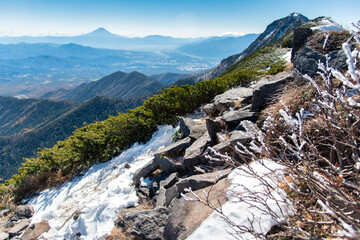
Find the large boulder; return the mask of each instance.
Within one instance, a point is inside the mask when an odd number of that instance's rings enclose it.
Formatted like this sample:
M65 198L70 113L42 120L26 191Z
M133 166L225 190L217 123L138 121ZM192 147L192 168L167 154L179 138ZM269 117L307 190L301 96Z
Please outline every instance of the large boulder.
M190 134L190 129L194 124L195 126L195 122L192 119L183 117L180 117L179 122L180 131L181 133L183 138L188 137Z
M281 73L277 75L272 79L268 80L268 82L267 82L263 80L260 85L259 82L256 86L255 84L254 94L253 95L252 102L251 111L256 112L257 112L264 108L264 107L272 102L274 96L283 90L285 84L293 79L293 73L291 72L289 73Z
M182 159L181 157L177 158L169 158L165 156L163 156L158 159L157 159L160 168L164 173L169 174L176 172L181 172L183 169L182 163Z
M296 52L304 46L309 36L313 35L313 31L309 28L299 28L294 30L294 34L292 50L291 55L291 59L292 61L294 57Z
M117 223L117 227L123 229L123 232L127 232L132 236L138 237L135 239L152 240L165 240L164 235L165 226L167 225L168 213L167 208L156 208L151 210L135 211L130 211L124 214L121 218Z
M228 110L230 107L234 108L242 102L246 102L246 101L250 100L253 94L253 90L248 88L240 87L233 89L227 91L222 94L218 95L214 98L213 102L205 105L203 109L206 114L211 117L215 117L217 116L221 113Z
M318 65L319 61L326 64L326 60L325 56L318 51L311 48L307 46L305 46L298 51L294 56L293 61L294 66L300 73L309 75L310 76L314 76L319 70ZM343 50L337 50L331 51L328 55L330 58L329 62L329 66L340 71L344 71L347 70L347 66L346 62L347 58Z

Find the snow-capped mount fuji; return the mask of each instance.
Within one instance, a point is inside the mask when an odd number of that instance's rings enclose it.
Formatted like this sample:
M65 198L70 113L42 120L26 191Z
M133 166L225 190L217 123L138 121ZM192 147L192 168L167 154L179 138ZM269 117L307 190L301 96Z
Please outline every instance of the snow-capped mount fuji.
M92 37L96 37L113 38L117 38L121 36L119 35L117 35L112 33L106 29L102 27L100 27L93 31L83 35L83 36Z
M213 79L218 76L228 68L235 63L259 49L275 41L289 33L295 29L309 22L308 18L299 13L291 13L291 14L283 18L277 20L268 25L264 32L247 48L242 52L238 54L234 55L222 60L220 64L215 68L205 73L198 76L196 80Z

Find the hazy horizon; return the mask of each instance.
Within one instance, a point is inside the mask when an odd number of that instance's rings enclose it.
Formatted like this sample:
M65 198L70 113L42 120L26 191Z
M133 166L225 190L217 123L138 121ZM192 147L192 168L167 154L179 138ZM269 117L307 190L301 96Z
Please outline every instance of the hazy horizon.
M155 1L138 0L132 1L124 0L120 1L114 0L79 0L75 1L67 0L55 0L51 1L41 0L14 0L10 1L0 0L0 36L69 36L85 34L102 27L115 34L130 37L142 37L150 35L158 35L185 38L191 38L217 36L228 34L241 35L263 32L267 25L275 20L286 16L293 12L298 12L311 19L320 16L329 16L339 23L346 26L350 21L359 20L360 1L350 0L339 1L331 0L321 0L317 1L305 0L301 1L277 0L271 1L261 0L251 1L235 0L209 1L189 0L175 2L159 0Z

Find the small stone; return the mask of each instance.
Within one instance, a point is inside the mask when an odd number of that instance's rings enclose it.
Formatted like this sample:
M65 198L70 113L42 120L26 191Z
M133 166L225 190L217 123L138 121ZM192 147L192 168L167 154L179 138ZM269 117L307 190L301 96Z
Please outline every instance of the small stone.
M124 168L128 169L132 167L131 166L129 163L126 163L124 166Z

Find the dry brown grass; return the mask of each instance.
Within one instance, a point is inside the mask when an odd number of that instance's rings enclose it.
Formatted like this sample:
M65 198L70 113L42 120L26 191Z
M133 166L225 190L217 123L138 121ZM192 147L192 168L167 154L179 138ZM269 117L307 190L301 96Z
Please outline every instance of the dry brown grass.
M289 108L291 112L296 113L300 108L304 107L305 108L311 104L309 101L314 91L309 84L304 85L300 86L293 84L287 86L284 91L274 98L276 101L272 104L268 106L265 110L261 112L260 120L264 120L269 115L273 116L277 118L279 117L279 110L284 108L284 104Z
M62 171L57 171L59 172L47 172L40 174L32 175L28 175L25 180L23 184L19 185L15 190L16 194L17 193L15 201L17 203L22 199L30 197L33 192L34 189L38 189L38 191L40 191L48 188L51 186L56 186L62 184L71 178L71 175L68 174L63 176Z

